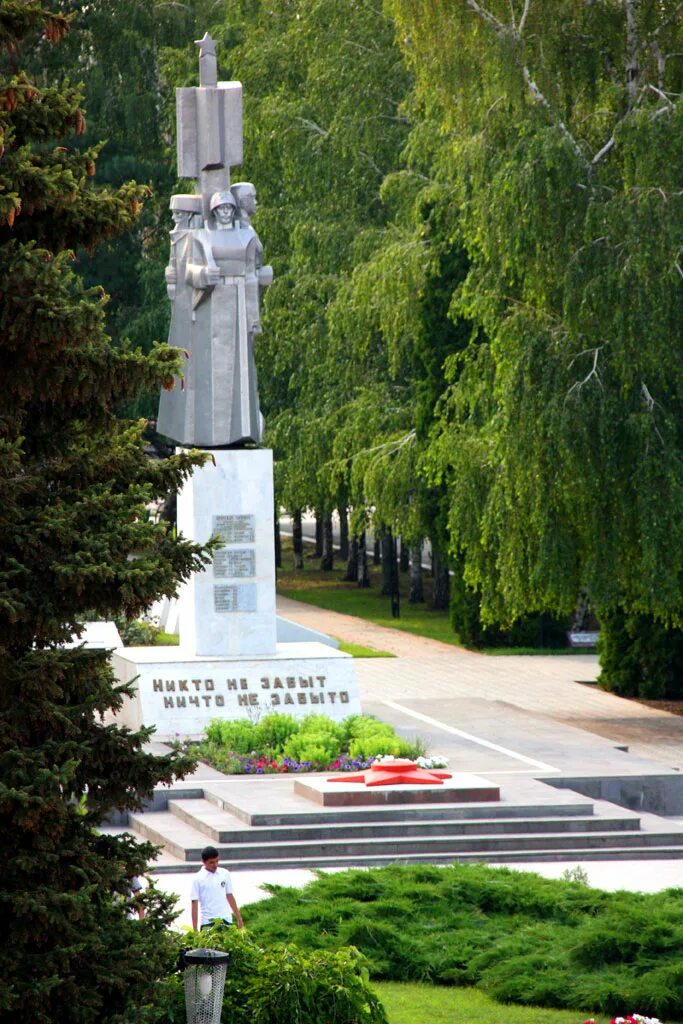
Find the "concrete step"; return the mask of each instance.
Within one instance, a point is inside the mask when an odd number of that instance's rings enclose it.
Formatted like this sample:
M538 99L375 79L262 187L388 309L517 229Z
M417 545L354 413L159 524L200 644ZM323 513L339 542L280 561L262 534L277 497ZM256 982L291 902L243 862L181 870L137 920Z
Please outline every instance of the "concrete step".
M443 866L454 863L474 863L507 864L533 862L569 862L635 860L672 860L683 859L683 846L662 846L635 848L610 847L603 849L577 847L573 850L541 849L535 850L532 858L527 849L522 848L493 854L484 852L449 854L413 854L401 856L396 854L368 856L362 858L341 856L309 859L305 858L273 860L265 862L224 858L223 864L232 872L262 870L275 870L296 868L316 870L387 866L391 864L428 864ZM202 864L196 861L186 861L181 864L174 861L150 868L153 874L195 872Z
M254 841L257 830L260 843L317 840L347 842L358 839L377 839L381 841L391 837L440 837L454 835L524 834L552 832L631 831L637 828L638 820L631 816L617 815L599 818L590 815L534 817L458 818L423 819L408 821L385 821L359 822L355 820L336 821L326 825L316 824L245 827L241 820L207 800L170 800L167 810L217 843L246 843Z
M501 856L523 849L528 859L535 860L538 854L564 851L567 857L577 857L576 850L639 850L658 847L681 849L683 856L683 832L638 831L632 830L512 835L461 835L445 836L389 837L384 841L377 839L352 839L342 833L337 840L308 840L300 838L292 841L268 842L254 835L252 841L226 846L217 845L221 856L234 864L236 860L252 866L314 866L332 861L362 864L378 856L388 861L415 857L422 861L438 861L458 859L462 854L481 855L481 859L498 860ZM206 835L186 823L170 812L131 815L132 828L146 838L165 847L172 855L188 861L199 862L201 850L206 843Z
M261 827L271 826L332 824L343 822L407 821L472 819L481 818L491 819L496 818L587 816L594 813L594 802L567 798L563 801L537 801L532 804L517 804L484 802L455 805L416 804L318 809L270 812L257 812L249 810L221 792L204 787L204 798L246 824ZM299 806L307 802L300 799L296 802Z

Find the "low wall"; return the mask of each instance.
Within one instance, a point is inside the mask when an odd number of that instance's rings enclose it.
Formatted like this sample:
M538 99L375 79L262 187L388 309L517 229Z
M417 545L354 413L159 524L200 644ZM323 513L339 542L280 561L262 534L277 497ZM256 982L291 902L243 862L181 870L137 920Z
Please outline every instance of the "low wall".
M683 775L676 773L657 775L639 775L596 777L591 776L544 778L545 783L556 788L568 788L590 798L604 800L634 811L640 811L667 816L683 816Z

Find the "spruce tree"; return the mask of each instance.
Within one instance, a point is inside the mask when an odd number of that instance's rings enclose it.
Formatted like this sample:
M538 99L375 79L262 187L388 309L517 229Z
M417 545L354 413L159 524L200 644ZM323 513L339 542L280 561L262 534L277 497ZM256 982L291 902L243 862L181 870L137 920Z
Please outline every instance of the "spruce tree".
M114 348L103 329L103 290L86 288L72 269L75 251L87 252L134 224L146 191L132 182L115 191L97 187L93 179L99 150L79 148L77 136L85 129L78 88L35 87L25 74L8 70L40 31L54 43L70 28L66 18L48 13L37 0L5 0L0 6L0 559L0 957L0 1020L78 1023L151 1020L154 985L170 955L165 928L171 917L169 899L150 890L145 921L127 919L125 902L116 899L131 874L143 871L153 848L97 832L97 826L112 808L133 809L155 786L187 771L191 762L174 755L154 757L142 749L150 731L131 732L112 723L108 715L123 699L104 652L63 646L88 617L135 616L204 564L207 552L147 520L146 504L181 484L201 456L151 462L142 449L141 425L118 420L115 412L143 386L152 389L171 377L178 358L162 345L146 356L125 345Z

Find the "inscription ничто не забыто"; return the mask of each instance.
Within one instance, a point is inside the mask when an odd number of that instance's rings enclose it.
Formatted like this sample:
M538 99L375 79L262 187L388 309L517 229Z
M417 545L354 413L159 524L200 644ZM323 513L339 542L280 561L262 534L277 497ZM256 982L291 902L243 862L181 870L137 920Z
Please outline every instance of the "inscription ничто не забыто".
M350 703L350 692L345 689L330 689L326 675L318 674L305 676L262 676L257 679L240 678L212 679L153 679L153 690L163 702L163 708L221 708L260 707L264 709L294 706L325 706L345 705Z

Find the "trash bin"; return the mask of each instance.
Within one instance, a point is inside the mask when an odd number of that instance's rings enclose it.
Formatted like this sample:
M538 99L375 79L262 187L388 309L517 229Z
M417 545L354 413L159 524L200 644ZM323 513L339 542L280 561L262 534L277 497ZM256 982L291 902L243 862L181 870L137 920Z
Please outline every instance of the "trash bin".
M186 1004L187 1024L220 1024L223 996L228 963L230 959L230 953L209 949L200 948L187 950L183 953L185 1000Z

